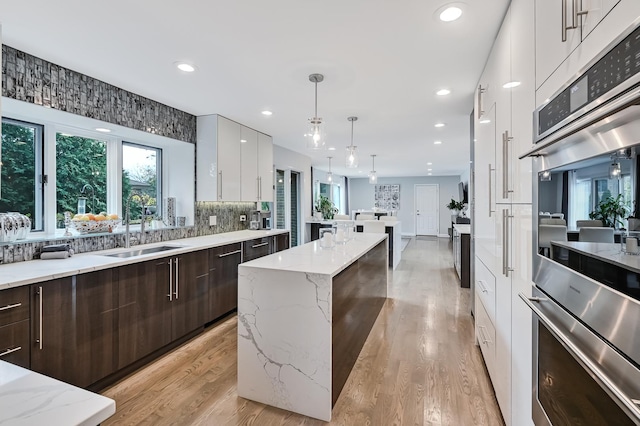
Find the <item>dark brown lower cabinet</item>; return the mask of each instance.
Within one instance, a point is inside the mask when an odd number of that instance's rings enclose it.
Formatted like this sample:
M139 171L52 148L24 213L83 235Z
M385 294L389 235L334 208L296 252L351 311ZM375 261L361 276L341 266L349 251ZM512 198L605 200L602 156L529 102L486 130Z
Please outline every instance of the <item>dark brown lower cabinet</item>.
M241 262L241 243L237 243L213 248L209 250L209 321L213 320L237 308L238 266Z
M260 238L246 241L243 242L243 262L251 261L252 260L268 255L272 253L272 246L273 242L272 237L264 237Z
M27 368L30 366L30 340L29 319L20 321L0 327L0 360L8 362Z
M112 268L102 271L94 272L31 285L31 324L32 332L31 369L38 372L81 387L85 387L105 377L115 371L117 366L115 355L117 336L117 295Z
M173 269L174 277L173 281L174 291L171 304L172 308L171 324L172 340L176 340L204 325L207 321L209 273L208 254L206 250L188 253L174 257L174 264Z
M118 368L123 368L171 342L171 306L169 298L170 293L168 276L169 266L169 259L160 259L125 266L118 268L118 294L119 298L118 309L119 321L118 334L119 338L118 353Z
M288 233L280 234L274 236L275 243L273 252L277 252L288 249L290 247L289 238L289 233L287 232Z

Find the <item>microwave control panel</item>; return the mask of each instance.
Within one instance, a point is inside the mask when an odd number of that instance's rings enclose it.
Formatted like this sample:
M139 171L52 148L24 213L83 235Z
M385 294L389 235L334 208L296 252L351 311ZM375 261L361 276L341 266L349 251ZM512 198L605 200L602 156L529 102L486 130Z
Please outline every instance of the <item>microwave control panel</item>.
M542 135L560 123L575 112L594 101L600 98L631 78L640 73L640 25L630 34L593 64L578 78L541 108L537 111L538 117L537 135Z

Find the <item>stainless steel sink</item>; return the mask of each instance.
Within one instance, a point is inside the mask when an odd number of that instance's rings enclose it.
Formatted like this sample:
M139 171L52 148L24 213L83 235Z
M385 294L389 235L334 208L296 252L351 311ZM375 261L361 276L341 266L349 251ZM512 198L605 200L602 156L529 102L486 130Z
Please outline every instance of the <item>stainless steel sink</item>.
M157 246L159 247L142 248L128 251L114 254L105 255L105 256L121 258L128 258L148 254L167 251L182 248L181 246Z

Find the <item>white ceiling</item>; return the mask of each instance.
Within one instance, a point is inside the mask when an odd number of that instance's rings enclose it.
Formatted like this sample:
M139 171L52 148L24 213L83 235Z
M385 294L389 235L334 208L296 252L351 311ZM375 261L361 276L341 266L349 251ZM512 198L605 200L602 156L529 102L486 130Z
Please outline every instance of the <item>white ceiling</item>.
M327 170L327 156L333 156L332 172L349 176L365 176L371 168L371 154L376 154L378 176L424 176L431 167L434 175L458 175L469 167L469 115L473 107L473 92L510 0L469 0L461 4L465 12L460 20L449 23L438 21L436 11L450 0L327 0L323 1L295 0L176 1L118 0L97 3L83 0L25 0L2 3L1 16L3 43L34 55L196 115L218 113L273 136L274 143L312 157L313 166ZM307 151L303 141L307 119L313 115L314 88L307 76L312 73L323 73L326 80L318 85L318 113L326 122L327 143L337 151ZM360 173L344 167L344 151L350 140L351 128L347 116L359 116L354 128L354 144L360 148ZM199 67L196 73L188 74L178 71L173 64L183 59ZM448 97L438 97L435 92L445 86L453 91ZM274 111L270 118L260 114L265 108ZM446 122L445 128L434 129L435 122Z

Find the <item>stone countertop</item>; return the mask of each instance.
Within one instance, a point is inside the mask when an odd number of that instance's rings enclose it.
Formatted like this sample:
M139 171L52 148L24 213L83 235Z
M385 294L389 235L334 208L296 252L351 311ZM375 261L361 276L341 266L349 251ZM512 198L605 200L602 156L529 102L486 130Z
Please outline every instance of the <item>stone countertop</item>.
M355 233L354 238L345 244L338 244L329 249L320 247L320 241L318 240L280 252L241 264L238 268L256 268L327 275L332 277L336 275L358 259L379 243L387 238L387 234L369 233Z
M593 258L598 259L616 266L638 273L640 273L640 256L631 254L626 254L621 251L621 245L618 243L603 243L562 241L552 241L551 243L553 246L565 248Z
M160 242L151 244L137 245L131 248L121 248L78 254L66 259L36 260L0 265L0 290L100 270L196 251L218 246L285 233L289 230L247 230L216 234L205 236ZM153 248L158 246L172 246L176 249L125 258L109 257L108 255L139 249Z
M66 426L73 425L94 426L99 424L115 413L115 402L111 399L82 389L43 375L0 360L0 424L21 425L33 425Z
M461 234L470 234L471 232L471 225L469 224L453 224L454 228Z

